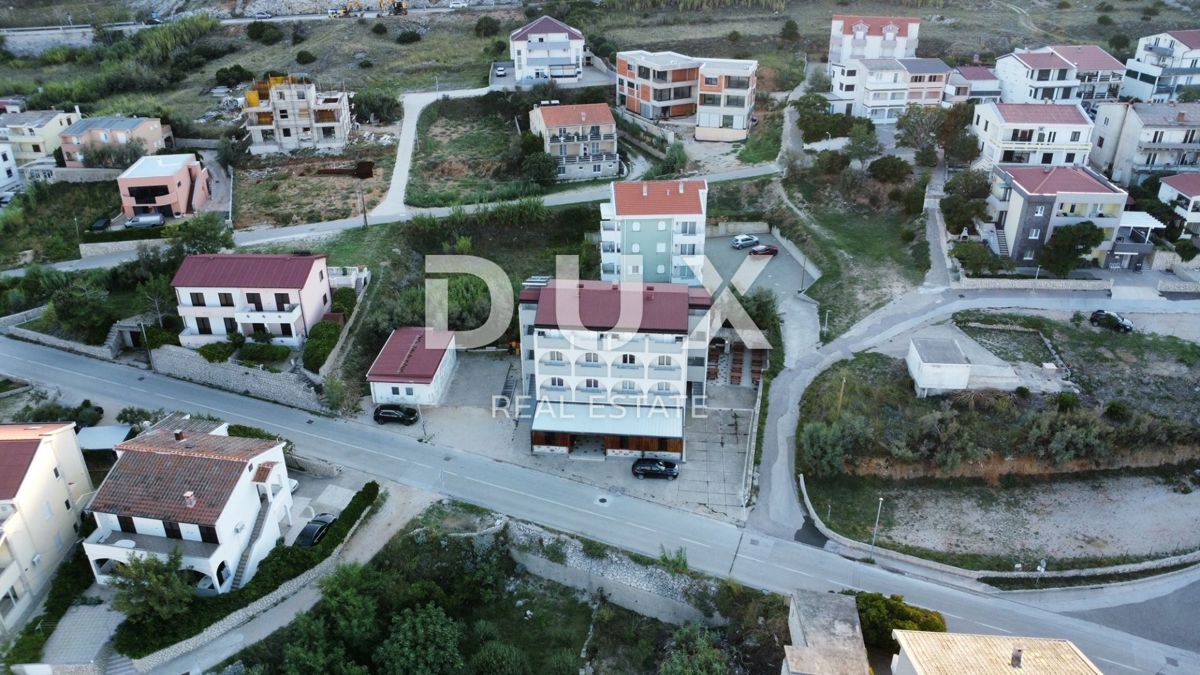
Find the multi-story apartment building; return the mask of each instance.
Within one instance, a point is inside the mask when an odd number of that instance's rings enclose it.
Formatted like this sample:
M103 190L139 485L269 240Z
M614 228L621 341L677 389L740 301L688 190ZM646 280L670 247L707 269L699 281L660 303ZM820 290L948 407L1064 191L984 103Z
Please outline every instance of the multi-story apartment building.
M1030 166L1002 165L992 169L992 189L987 199L988 222L979 223L979 232L997 254L1031 266L1044 245L1053 237L1056 228L1089 220L1105 232L1105 240L1091 255L1097 263L1110 268L1137 268L1154 249L1150 234L1165 226L1147 213L1123 211L1129 194L1095 172L1083 166Z
M48 586L58 567L77 539L84 498L92 492L92 484L77 441L73 423L0 424L0 641L15 637L22 620L28 617L39 596Z
M702 286L705 238L707 185L706 180L671 180L667 181L628 181L611 183L611 201L601 204L601 279L611 282L676 283L693 286Z
M1189 173L1164 177L1161 179L1158 199L1172 207L1172 217L1183 229L1185 238L1200 236L1200 173Z
M830 107L831 112L843 112L871 120L876 123L894 123L909 105L936 106L941 105L951 68L938 58L906 58L902 59L884 58L852 61L853 68L846 70L855 74L855 78L846 77L834 88L846 86L848 99L831 98ZM849 107L842 109L843 103Z
M1121 95L1145 102L1166 102L1176 100L1181 89L1200 86L1200 29L1168 31L1140 38L1133 57L1126 61L1126 68L1121 88Z
M206 204L211 193L210 177L208 171L193 154L177 154L173 155L150 155L141 158L121 174L117 180L122 212L128 217L150 213L160 213L166 218L194 213Z
M1119 184L1141 183L1148 175L1158 172L1187 173L1200 172L1200 103L1108 103L1097 108L1095 145L1091 151L1090 161L1094 167L1107 174Z
M1001 83L1002 94L1001 100L1006 103L1027 103L1047 101L1068 103L1078 101L1088 110L1100 102L1117 99L1124 70L1124 66L1104 50L1096 45L1066 46L1059 45L1032 50L1021 50L1002 56L996 61L995 72Z
M618 155L616 124L608 105L604 103L573 105L544 105L535 107L530 113L530 131L542 137L544 151L556 159L559 180L575 180L617 176L620 172L620 163Z
M304 148L334 152L344 149L353 124L350 105L351 93L338 91L318 92L316 84L304 78L290 76L275 76L255 83L246 91L243 111L246 117L245 126L250 136L250 153L255 155L288 152Z
M950 107L956 104L969 102L976 103L985 103L1000 102L1001 88L999 79L991 69L983 66L961 66L951 70L948 76L941 104L945 107Z
M0 114L0 143L11 146L16 163L20 166L37 159L51 155L59 148L61 143L59 133L81 118L79 113L54 110L44 110Z
M1023 104L989 103L976 106L971 129L979 141L980 155L975 168L987 169L996 164L1076 165L1085 163L1091 147L1093 123L1078 104L1027 103Z
M117 446L118 459L90 504L97 528L84 542L84 549L98 583L110 583L113 568L135 557L153 556L165 559L177 548L182 555L182 565L198 594L213 595L230 592L251 580L261 562L290 528L292 500L282 441L231 437L224 435L155 428Z
M270 333L273 343L296 347L302 344L311 328L330 310L332 294L325 255L216 254L187 256L172 280L177 299L177 311L185 325L179 339L184 347L196 347L225 340L235 331L247 336L257 333Z
M598 281L559 281L543 277L527 280L519 299L523 390L533 411L531 447L534 452L565 454L587 452L605 456L656 457L680 461L686 460L683 427L688 399L703 400L711 298L705 289L675 284L614 283Z
M860 99L861 66L858 62L866 60L915 58L921 19L914 17L890 17L834 15L831 22L828 67L833 89L828 95L832 112L853 114L854 102Z
M162 124L159 118L117 117L82 118L59 133L65 165L72 168L84 167L84 152L90 147L102 146L117 147L123 146L133 141L141 141L144 155L152 155L174 143L170 126Z
M630 113L649 120L661 120L692 116L696 118L694 132L696 140L728 141L744 140L748 135L755 101L757 61L729 59L699 59L672 52L649 52L638 50L617 53L616 104Z
M543 16L509 34L510 57L514 63L513 76L517 82L553 80L559 82L577 82L581 75L584 62L585 37L580 31L552 17Z

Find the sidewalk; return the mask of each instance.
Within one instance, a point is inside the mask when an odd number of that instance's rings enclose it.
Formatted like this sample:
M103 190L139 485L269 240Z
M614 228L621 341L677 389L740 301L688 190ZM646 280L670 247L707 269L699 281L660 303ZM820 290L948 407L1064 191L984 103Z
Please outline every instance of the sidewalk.
M175 675L181 673L197 673L204 672L238 653L246 647L262 640L293 621L297 615L312 608L320 598L318 583L312 583L279 604L264 612L248 622L212 641L205 647L175 659L152 672ZM440 495L386 481L381 486L388 494L382 509L368 514L369 519L346 544L341 555L341 562L367 562L407 523L441 498Z

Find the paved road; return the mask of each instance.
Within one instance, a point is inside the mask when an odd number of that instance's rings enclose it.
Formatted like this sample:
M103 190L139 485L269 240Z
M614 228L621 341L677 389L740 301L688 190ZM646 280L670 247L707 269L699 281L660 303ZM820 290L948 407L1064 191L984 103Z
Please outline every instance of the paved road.
M231 422L255 425L292 438L301 454L317 456L384 478L451 496L554 528L583 535L647 555L657 555L661 549L685 548L691 567L717 576L730 576L753 586L784 592L797 588L820 590L855 588L902 594L911 601L943 612L953 630L1068 638L1111 674L1200 672L1200 655L1000 596L962 590L843 559L828 552L647 501L638 500L515 465L423 443L370 424L321 417L285 407L168 378L126 366L91 359L5 338L0 340L0 372L58 387L76 397L108 398L118 391L126 404L150 408L163 407L218 415ZM1181 666L1164 668L1168 658Z

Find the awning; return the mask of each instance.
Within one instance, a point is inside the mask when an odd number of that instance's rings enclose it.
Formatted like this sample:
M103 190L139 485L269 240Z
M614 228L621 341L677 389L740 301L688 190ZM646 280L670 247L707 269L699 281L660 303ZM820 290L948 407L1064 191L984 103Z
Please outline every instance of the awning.
M565 403L554 401L537 401L532 427L533 431L598 435L611 434L668 438L683 438L683 408L647 406L621 406L606 404Z
M128 439L133 428L129 425L107 425L103 426L86 427L80 430L77 436L77 440L81 450L86 451L113 450L115 446Z

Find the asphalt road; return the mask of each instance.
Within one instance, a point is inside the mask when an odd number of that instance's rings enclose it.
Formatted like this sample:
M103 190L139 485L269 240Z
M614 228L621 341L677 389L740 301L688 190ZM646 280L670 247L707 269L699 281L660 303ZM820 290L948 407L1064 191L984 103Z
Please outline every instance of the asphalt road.
M691 567L710 574L733 577L749 585L784 592L797 588L824 590L856 588L904 595L909 601L942 611L954 631L1056 637L1072 640L1108 673L1200 673L1200 655L1073 617L1058 614L1002 596L961 590L844 559L828 552L647 501L638 500L515 465L423 443L370 424L321 417L282 406L163 377L153 373L4 338L0 340L0 372L60 389L70 398L121 399L125 405L215 414L231 422L258 426L293 439L300 454L317 456L364 472L444 494L553 528L576 533L647 555L684 547Z

